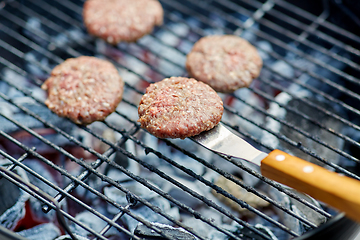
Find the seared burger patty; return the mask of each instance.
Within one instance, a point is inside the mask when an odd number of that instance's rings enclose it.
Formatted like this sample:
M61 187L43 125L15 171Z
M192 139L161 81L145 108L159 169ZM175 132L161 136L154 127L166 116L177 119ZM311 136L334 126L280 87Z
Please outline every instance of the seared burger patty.
M95 121L104 120L110 113L114 112L117 106L120 102L122 98L124 83L117 70L114 65L107 61L93 57L83 56L81 57L68 59L53 69L50 77L46 80L42 86L43 89L48 91L48 97L45 103L51 110L60 116L69 118L74 122L78 124L89 124Z
M232 92L240 88L249 86L253 79L259 75L262 67L262 60L254 46L244 39L231 35L219 36L215 35L201 38L200 40L195 43L191 51L187 56L186 67L190 76L209 85L219 92Z
M84 5L83 10L83 19L88 32L105 40L111 44L116 44L122 41L132 42L151 32L156 25L161 25L163 22L163 10L161 4L156 0L87 0Z
M184 138L196 135L204 131L209 130L218 124L221 119L223 112L223 103L221 99L213 89L209 86L192 78L178 77L171 77L150 85L147 89L140 102L138 110L140 125L155 136L161 138Z

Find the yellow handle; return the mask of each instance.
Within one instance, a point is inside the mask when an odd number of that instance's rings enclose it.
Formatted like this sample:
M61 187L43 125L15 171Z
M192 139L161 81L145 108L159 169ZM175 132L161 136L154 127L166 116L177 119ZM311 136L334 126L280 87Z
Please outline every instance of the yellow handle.
M279 150L273 150L261 163L261 169L262 175L266 177L305 193L320 201L324 202L337 209L343 212L350 218L356 221L360 222L360 181L329 171L324 168L288 154Z

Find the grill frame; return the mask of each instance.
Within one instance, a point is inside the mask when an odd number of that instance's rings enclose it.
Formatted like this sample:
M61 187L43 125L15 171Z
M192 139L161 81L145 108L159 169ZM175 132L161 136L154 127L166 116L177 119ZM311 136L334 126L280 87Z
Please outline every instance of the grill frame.
M54 198L61 202L63 194L69 199L76 201L78 200L68 193L79 185L89 190L127 214L136 218L131 212L105 196L98 195L97 191L88 186L83 182L90 174L94 175L125 192L129 192L120 184L100 173L96 169L104 163L118 169L125 173L133 179L143 184L149 188L192 214L222 232L236 239L240 238L212 223L210 219L207 219L200 214L176 200L168 196L162 191L154 187L148 182L109 160L109 156L117 151L140 163L144 167L170 181L187 192L195 196L234 220L239 224L250 229L261 236L266 238L266 236L255 228L232 214L228 211L206 199L182 184L169 177L164 173L120 147L120 142L115 144L108 141L86 127L80 127L109 146L109 150L101 154L86 146L76 139L59 128L41 119L35 114L8 98L6 94L0 93L1 98L41 122L44 126L49 127L65 137L72 142L93 154L98 158L93 165L85 164L82 160L70 155L67 151L47 140L34 131L13 120L2 113L0 115L8 121L16 124L19 129L22 129L49 145L57 151L68 157L85 169L80 175L80 180L63 170L48 159L43 157L32 148L14 140L15 139L6 133L1 131L0 135L6 138L22 148L28 154L41 160L76 183L70 184L64 190L55 186L51 186L61 193ZM107 127L122 134L121 141L126 141L130 140L148 151L156 154L162 159L196 179L201 181L215 190L234 200L240 205L245 207L247 204L241 200L237 199L187 168L182 166L156 150L150 148L145 144L137 139L134 134L141 131L135 121L129 118L122 113L117 112L118 115L132 123L133 127L129 130L124 130L110 124L104 123ZM271 115L266 110L251 104L236 96L232 95L237 100L255 109L268 117L271 117L282 124L287 125L295 131L299 132L327 147L341 155L353 161L358 162L358 159L343 151L335 148L311 135L305 135L308 134L297 127ZM200 162L207 167L211 168L232 181L243 187L248 191L256 194L262 196L257 190L252 187L242 184L233 177L224 171L180 147L168 140L163 141L173 148L181 151L185 154ZM242 32L248 29L252 29L254 23L261 23L263 15L271 11L272 7L270 7L272 1L267 1L264 3L256 2L254 6L257 10L252 12L253 25L250 21L242 23L235 20L235 24L245 26L239 26L239 30L234 32ZM297 41L302 44L306 39L306 35L310 35L320 26L325 26L331 29L335 29L340 31L336 26L329 23L325 20L328 14L326 11L318 17L307 14L304 15L312 19L313 23L309 28L303 29L303 34L299 34ZM305 201L288 191L278 184L264 178L250 168L237 161L230 159L225 159L228 161L252 175L256 176L264 182L273 186L292 197L296 198L301 202ZM35 50L45 54L46 57L59 62L63 60L50 51L19 35L15 34L16 32L5 28L10 36L13 33L16 38ZM283 140L294 146L298 146L298 143L282 135L270 130L248 118L242 116L236 109L226 106L225 110L239 117L261 129L267 131L277 137L278 139ZM333 168L337 171L345 174L360 180L359 176L349 171L327 161L304 147L299 146L299 149ZM159 212L151 204L137 196L133 196L136 200L149 207L156 213L163 215L174 223L184 228L201 239L205 239L191 229L180 222L172 218L165 213ZM331 96L309 86L296 82L301 86L306 88L338 104L357 115L359 115L359 111L334 98ZM359 95L351 92L334 83L330 80L311 72L303 71L305 73L317 78L325 83L338 88L353 97L359 100ZM328 115L336 118L350 127L359 130L359 126L339 116L334 115L334 113L320 107L319 109ZM33 97L32 93L25 90L4 79L3 73L0 77L11 87L18 90L27 96L29 96L38 103L43 105L42 101ZM21 163L21 159L15 159L0 149L0 154L13 162L14 166L20 167L35 175L26 166ZM54 46L61 51L73 56L82 55L70 45L68 46ZM0 62L8 68L16 69L16 72L29 76L27 72L1 57ZM115 63L117 67L124 68L143 79L149 83L153 81L153 79L137 73L113 59L108 59ZM9 48L11 53L16 55L20 58L24 57L25 53L18 50L0 39L0 46ZM94 37L86 36L85 40L79 39L75 41L75 45L80 43L82 47L90 46L93 48ZM256 93L272 102L277 103L276 99L265 92L256 88L250 87L250 91ZM257 139L250 134L244 131L238 131L241 135L270 150L270 147L262 144L261 140ZM123 227L115 223L120 214L111 219L101 216L109 225L125 232ZM349 81L359 84L358 80L340 71L329 68L335 73ZM74 20L62 12L51 7L49 13L69 20ZM356 146L360 146L356 141L340 133L336 133L337 136ZM136 46L146 50L156 57L162 57L161 55L153 51L140 42ZM287 92L282 86L260 77L262 82ZM153 226L148 222L138 219L141 222L151 228L165 237L169 237L157 228ZM141 61L143 60L122 46L118 46L123 52ZM291 230L289 230L284 225L273 222L277 227L287 231L294 236L298 235ZM32 62L48 73L52 70L51 69L37 61ZM43 17L39 17L42 21L52 27L62 28ZM282 1L277 1L273 4L289 8L294 6ZM129 84L125 86L140 95L144 92ZM162 75L161 70L150 64L145 64L157 74ZM67 218L81 226L81 223L77 221L65 211L61 211ZM292 64L275 52L271 52L270 55L278 59L283 60L289 64ZM209 5L203 5L208 1L203 1L192 4L200 7L204 7L209 10ZM4 8L2 11L8 14L8 19L12 19L14 23L20 22L16 16L9 15ZM331 131L331 129L314 120L311 121L327 131ZM181 9L181 4L176 1L171 0L171 7L175 7ZM168 21L177 17L171 13L166 12L165 16ZM261 212L250 207L249 209L258 213L271 222L271 219ZM82 9L74 4L65 7L73 9L78 12ZM88 227L87 230L101 239L106 239L102 235L92 232ZM215 28L219 27L214 25L205 17L200 18L206 20L206 23ZM314 209L329 218L329 215L318 209L306 203ZM159 28L173 33L173 31L166 25ZM33 83L40 86L42 80L34 78ZM236 130L240 129L225 121L224 124ZM194 28L193 32L204 34L201 28ZM346 45L346 49L352 50L359 57L359 50L354 51L350 46ZM124 99L124 103L137 107L133 102ZM58 4L70 3L70 1L55 1ZM40 36L52 39L45 33L41 33ZM285 49L295 51L286 45L281 44ZM283 106L288 111L292 111L296 113L296 110ZM155 32L149 35L159 40ZM275 45L280 40L270 38ZM12 1L7 4L21 4L17 1ZM231 2L227 1L221 2L211 1L219 4ZM349 37L358 39L351 34L346 32ZM330 57L339 58L337 55L329 54ZM351 67L357 66L354 62L350 62ZM96 212L91 212L99 217L102 215ZM304 101L306 104L315 105L309 101ZM253 1L243 1L250 5ZM48 6L42 2L44 10ZM77 27L81 27L81 23L78 20ZM298 218L306 224L306 219ZM170 46L162 41L160 42L165 46ZM47 207L53 207L48 201ZM17 24L23 27L27 24ZM229 30L225 29L225 33L229 33ZM174 66L182 67L178 63ZM265 65L267 71L271 69ZM211 8L212 12L216 12L215 9ZM46 182L42 177L36 176L41 179ZM179 52L185 54L184 50ZM127 235L134 237L131 233ZM279 74L273 71L272 74ZM28 8L26 12L31 12ZM1 27L6 27L2 23ZM264 33L260 31L262 37ZM304 53L299 53L303 57ZM318 60L312 62L318 63ZM305 13L297 9L301 13ZM185 19L177 19L180 21ZM330 38L334 43L334 39ZM112 49L116 50L116 46ZM281 209L281 205L277 206ZM165 59L170 62L170 59Z

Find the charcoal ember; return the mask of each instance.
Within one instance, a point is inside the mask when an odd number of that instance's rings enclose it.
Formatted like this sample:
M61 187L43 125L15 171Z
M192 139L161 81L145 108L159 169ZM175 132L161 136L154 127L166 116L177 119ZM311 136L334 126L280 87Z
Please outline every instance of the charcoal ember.
M133 194L139 197L148 201L155 206L161 209L161 211L165 212L171 216L176 219L180 218L178 208L171 208L169 201L165 199L157 197L157 194L138 182L133 181L119 183L124 187L130 191ZM158 214L156 214L149 208L145 206L139 203L130 209L133 213L149 221L164 223L169 224L169 220ZM104 193L105 195L124 207L130 204L127 197L125 193L119 190L118 188L112 186L110 187L104 187ZM137 227L138 221L126 214L122 218L122 220L128 227L131 232ZM110 214L116 214L121 210L112 205L108 205L107 209Z
M274 71L279 74L285 77L290 78L290 79L294 77L294 70L289 64L284 61L280 60L274 62L271 67L273 71Z
M197 219L193 217L188 217L184 216L182 223L187 226L191 226L192 229L200 236L206 239L213 240L226 240L233 239L228 235L219 231L207 223L199 219ZM244 228L234 221L233 221L229 219L231 221L228 223L220 223L215 220L217 219L211 219L210 217L210 221L226 231L234 234L235 235L241 237L239 238L244 239L246 238L242 238L247 234L246 230L243 230ZM247 238L253 240L258 239L256 234L252 233L252 238Z
M166 144L162 144L158 149L163 155L167 156L171 156L171 159L179 163L183 166L191 170L197 174L198 175L202 175L204 174L206 170L203 164L186 155L181 152L168 147ZM193 143L194 142L189 139L171 139L171 142L178 146L182 149L186 149L189 152L193 153L198 152L200 148L202 147L198 145ZM173 168L175 174L182 177L187 178L190 176L182 170L181 170L177 168ZM159 161L160 168L164 165L163 161Z
M56 48L60 48L66 46L72 46L77 43L81 39L86 38L85 34L78 28L70 28L63 32L58 33L51 30L45 26L42 22L38 17L30 16L26 22L26 28L24 28L23 33L29 38L33 41L46 48L58 54L62 53L60 50L56 52ZM49 35L50 39L49 41L45 40L38 36L37 32L40 31L44 32ZM43 60L42 64L46 64Z
M276 214L274 214L273 219L279 221L285 225L287 227L296 233L300 235L302 234L304 229L302 225L298 219L293 217L288 214L277 208L273 208ZM291 201L289 196L284 193L279 191L275 188L269 185L266 191L270 198L279 203L279 204L287 209L291 209L292 205ZM273 228L275 229L272 229L274 234L279 237L280 235L280 239L289 239L290 235L282 231L278 228ZM269 223L262 221L259 216L256 220L264 225L266 225Z
M132 213L150 222L155 222L170 225L173 223L171 221L159 214L155 214L154 211L147 207L140 204L137 204L135 208L130 210ZM176 207L171 207L170 203L168 200L161 198L154 198L149 201L153 206L154 206L158 207L161 211L165 213L171 217L176 220L180 220L180 216L179 209ZM139 223L139 222L130 216L126 214L122 217L123 221L127 224L128 228L131 232L133 232Z
M112 167L108 167L110 168L107 168L106 175L115 181L122 182L128 181L132 181L132 179L127 175L121 171ZM120 157L123 159L121 163L127 165L126 169L133 173L133 174L138 175L140 171L140 167L138 163L132 160L124 159L126 158ZM118 161L120 160L115 160L116 159L120 156L125 156L123 155L117 155L116 153L114 160L120 162Z
M236 235L240 237L244 240L263 240L266 239L262 237L255 233L251 230L247 228L245 228L241 226L237 226L237 230L233 233ZM256 224L254 227L259 230L263 233L269 237L269 239L275 240L279 240L278 239L269 228L260 224ZM285 237L284 239L286 239Z
M191 196L191 195L178 188L171 188L168 192L169 195L175 199L182 203L186 203L186 205L194 209L194 208L198 208L199 206L203 205L203 202L200 200Z
M204 238L207 238L209 233L213 230L213 227L205 222L202 221L193 217L186 216L182 216L182 223L187 226L191 226L192 229L199 235Z
M92 229L96 232L101 232L102 229L105 228L108 223L91 213L86 211L80 213L75 216L75 219ZM85 229L76 224L71 223L73 224L70 225L70 230L75 234L85 237L90 237L89 232ZM107 237L114 235L119 235L119 233L115 228L111 228L103 235ZM100 212L105 212L103 211L105 210L100 207L95 207L97 208L96 210Z
M303 216L311 222L318 226L326 222L326 217L322 215L314 210L306 206L291 198L290 198L293 210L300 215ZM292 192L313 205L314 205L319 208L322 209L321 204L320 206L319 202L307 195L296 191L292 189L289 189L289 191L293 191Z
M29 194L24 191L9 181L1 177L0 182L0 225L1 225L8 229L14 230L20 220L24 218L26 212L25 205L29 198ZM29 182L26 172L20 168L16 168L15 173L21 177L27 182ZM11 163L5 160L0 160L0 166L6 167L10 165Z
M192 208L198 208L205 205L204 202L193 196L179 187L173 185L166 181L163 181L161 185L160 185L162 190L166 192L175 199L177 200L181 203L183 203ZM203 196L212 196L209 192L209 188L205 187L197 181L193 181L193 179L188 179L182 178L175 176L172 177L181 184L185 186L192 191L194 191L198 193ZM207 176L205 177L209 178L211 177Z
M235 183L229 180L222 176L221 176L216 180L215 184L224 190L232 195L236 198L241 200L245 202L251 206L255 208L264 208L268 206L269 206L269 202L268 202L257 196L252 193L249 192ZM222 194L218 193L214 190L212 190L212 194L229 207L243 215L251 216L252 215L249 211L248 209L242 207L237 203L227 197L223 196Z
M156 197L156 193L150 190L146 187L138 182L134 181L129 181L131 182L125 182L121 183L122 186L127 189L133 194L144 199L149 200ZM126 196L126 193L113 186L109 186L111 187L105 187L104 190L104 194L111 199L112 199L119 204L125 207L128 203ZM109 210L110 212L114 212L110 206ZM117 211L115 208L115 213L116 215Z
M51 211L47 213L42 212L43 203L34 197L30 197L29 202L30 200L30 208L33 214L34 218L40 221L55 221L56 216L55 215L55 211ZM53 184L58 185L53 176L45 166L42 162L36 159L27 159L22 162L34 171L36 172ZM29 182L38 187L43 191L47 193L51 196L55 196L58 192L56 190L45 183L45 182L31 174L28 174ZM67 202L62 200L61 204L65 204Z
M168 225L156 223L152 223L153 227L154 226L172 239L183 240L195 240L196 238L191 234L181 228L176 228ZM136 228L134 232L134 235L142 238L146 240L156 240L169 239L164 237L163 236L152 229L143 224L139 223Z
M15 89L8 84L7 85L6 81L9 82L19 88L27 87L31 88L27 78L13 70L9 68L3 68L2 71L4 78L5 81L0 84L0 91L5 94L9 97L14 99L24 97L23 93Z
M208 239L213 240L227 240L231 239L228 235L212 228L210 228L208 232ZM237 233L239 230L240 229L244 228L235 222L234 221L230 224L223 224L222 223L221 228L235 234L235 235L239 235Z
M337 137L331 133L327 131L322 129L314 124L302 118L300 118L296 115L289 112L286 115L285 120L291 123L296 126L301 126L307 132L321 140L326 140L326 143L333 147L337 149L342 149L343 144L344 144L343 140ZM339 159L338 154L331 150L315 142L310 140L306 137L296 132L285 126L282 126L280 132L292 139L296 139L305 147L315 152L320 156L336 164L338 163ZM336 132L341 132L342 124L338 120L334 119L315 109L310 107L295 99L293 99L288 102L288 106L293 107L300 111L300 112L304 112L313 119L321 123L325 126L332 129ZM324 164L312 158L307 154L293 147L286 147L291 150L293 154L301 158L309 161L314 162L320 165L324 165ZM316 102L318 106L320 106L326 109L332 108L324 102L318 102L314 99L309 99L313 102Z
M44 223L46 224L41 224L31 228L18 232L18 234L30 240L52 240L61 235L59 228L52 223Z
M18 199L21 194L21 190L15 185L6 179L1 177L0 182L0 215L2 215L5 211L11 207L16 203Z
M206 169L203 164L186 155L186 154L173 148L169 146L167 142L161 141L150 134L144 134L140 136L148 147L145 151L141 151L137 152L137 156L146 159L146 162L152 165L165 173L174 175L179 176L183 178L189 178L189 174L175 167L171 164L158 157L157 155L152 153L152 150L159 152L163 155L170 158L174 161L179 163L183 166L199 175L205 174ZM195 153L199 153L200 151L204 151L205 157L210 157L212 153L198 145L193 143L190 139L172 139L168 141L170 141L175 145L188 152Z
M124 154L119 151L116 151L115 153L110 156L110 159L117 164L128 170L134 174L139 176L140 168L140 164L135 161L131 159L130 159ZM105 174L112 179L119 182L122 182L131 180L131 178L127 175L121 171L114 167L110 165L107 165L105 170ZM134 143L131 141L127 141L122 144L119 146L123 149L133 152L135 148Z

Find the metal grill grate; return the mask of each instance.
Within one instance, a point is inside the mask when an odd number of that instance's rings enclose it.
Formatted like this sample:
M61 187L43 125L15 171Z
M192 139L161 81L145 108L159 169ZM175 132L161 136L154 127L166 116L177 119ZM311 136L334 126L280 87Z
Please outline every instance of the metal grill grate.
M240 161L223 158L199 147L190 140L157 140L140 128L137 122L137 105L147 85L170 76L186 75L184 64L187 53L196 40L205 35L216 33L239 35L247 39L259 49L264 59L264 66L260 77L247 89L241 89L232 94L221 94L225 104L223 123L238 132L241 136L267 151L279 147L341 173L360 180L357 170L358 158L353 151L359 147L358 103L360 98L356 88L360 83L359 76L360 37L328 21L330 14L327 8L316 16L285 1L232 1L228 0L178 1L173 0L161 1L165 11L165 24L135 43L110 46L86 33L81 18L83 1L57 0L52 1L36 0L20 1L3 1L0 19L0 110L2 119L0 155L11 162L8 170L21 169L44 184L37 186L43 191L56 193L53 200L44 198L36 189L28 188L19 181L12 181L42 203L44 211L50 213L57 208L54 202L62 203L61 212L72 229L81 228L91 237L107 240L110 229L116 229L119 238L138 239L123 218L127 216L147 226L167 239L174 238L138 212L136 206L142 205L151 210L152 214L161 216L173 225L180 227L200 239L209 238L184 220L160 208L150 199L125 187L127 182L136 182L143 186L149 194L167 201L190 217L233 239L275 239L270 230L279 240L297 236L317 227L316 223L279 199L262 191L274 191L327 219L337 213L325 206L321 206L262 176L250 166ZM67 58L83 55L99 56L115 63L126 82L123 100L114 114L103 122L84 127L46 112L43 91L39 88L53 67ZM218 186L209 176L222 176L268 202L272 206L265 210L254 207ZM166 182L221 217L229 219L241 232L230 230L216 220L170 194L160 186L161 182ZM234 212L210 195L213 190L253 213L252 217L244 217ZM99 231L75 216L81 211L105 223ZM51 169L57 179L53 182L31 167L30 160ZM123 192L129 204L120 204L103 190L110 187ZM238 174L222 168L224 163L241 171L243 182L238 179ZM201 188L208 189L209 194L204 197L203 192L188 186L190 182ZM302 227L294 229L283 219L292 219ZM274 109L295 117L296 121L292 122L281 114L275 113ZM123 175L121 180L108 173L112 170ZM0 174L11 182L12 177L3 170ZM137 173L127 165L136 165L141 170ZM284 96L296 105L281 101ZM194 169L188 162L194 163L202 170ZM322 119L317 118L311 111L321 115ZM126 165L116 160L127 159ZM313 126L315 133L307 126ZM108 212L109 207L116 210Z

